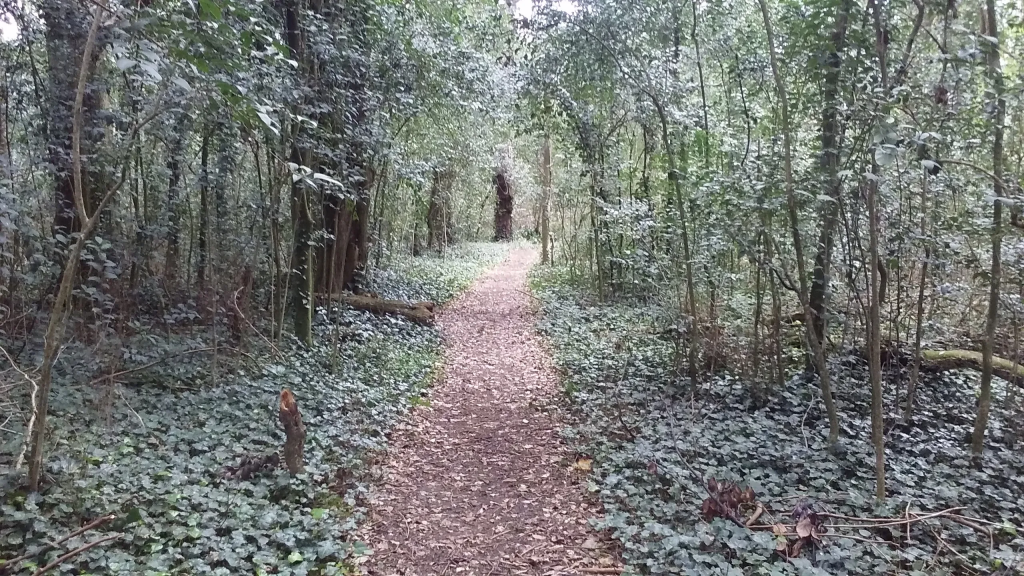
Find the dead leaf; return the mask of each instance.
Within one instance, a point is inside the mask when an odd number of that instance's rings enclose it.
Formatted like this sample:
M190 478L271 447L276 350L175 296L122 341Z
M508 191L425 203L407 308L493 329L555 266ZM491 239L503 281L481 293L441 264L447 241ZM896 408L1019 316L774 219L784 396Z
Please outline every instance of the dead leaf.
M801 538L806 538L811 536L814 532L814 526L812 521L809 517L805 517L800 519L796 526L797 535Z
M573 465L573 468L581 472L590 472L592 469L593 459L582 457L577 459Z

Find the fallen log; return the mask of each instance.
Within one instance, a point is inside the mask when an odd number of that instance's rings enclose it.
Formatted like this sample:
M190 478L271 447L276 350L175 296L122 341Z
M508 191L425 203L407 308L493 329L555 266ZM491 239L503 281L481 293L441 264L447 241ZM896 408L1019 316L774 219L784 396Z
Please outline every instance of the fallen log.
M434 323L434 312L435 304L429 301L411 302L384 299L371 295L333 294L330 299L344 303L355 309L378 314L387 314L401 316L417 324L430 325ZM316 296L326 298L325 294Z
M982 366L982 352L963 350L922 350L922 367L940 371L962 368L969 368L981 371ZM993 374L1024 388L1024 366L1004 358L993 356L992 360L993 366Z

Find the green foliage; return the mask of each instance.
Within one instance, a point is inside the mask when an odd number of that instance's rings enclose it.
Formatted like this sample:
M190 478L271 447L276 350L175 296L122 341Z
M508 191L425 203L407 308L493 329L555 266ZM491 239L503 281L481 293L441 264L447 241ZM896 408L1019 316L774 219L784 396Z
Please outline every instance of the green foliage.
M834 536L825 537L823 548L787 563L777 557L771 531L749 531L719 519L708 524L700 519L701 504L707 495L697 476L723 478L751 487L769 510L761 523L789 522L789 512L799 497L810 497L825 510L858 517L903 516L905 509L930 511L965 506L963 514L1010 526L1024 525L1024 495L1019 480L1024 472L1024 459L1014 446L1012 414L997 408L993 416L989 451L978 468L972 466L966 437L974 418L974 377L963 373L929 377L921 384L920 411L910 426L887 418L889 499L883 508L873 507L873 451L868 441L870 422L866 364L854 356L836 358L837 392L848 439L834 456L827 451L827 425L816 386L797 377L773 392L766 406L754 405L747 387L729 376L716 377L694 389L674 372L671 346L657 335L661 315L657 309L587 303L562 269L537 271L531 281L544 306L539 328L551 339L573 403L575 422L565 433L578 452L593 455L595 472L589 487L605 505L605 519L597 525L608 529L623 545L626 562L641 574L881 574L899 570L916 575L961 573L965 568L984 573L997 562L1015 565L1024 559L1024 542L1012 529L996 529L990 556L988 538L963 525L936 521L913 524L908 537L906 525L869 531L833 530L881 543L872 544ZM887 386L886 407L898 407L894 386ZM937 532L961 557L947 553L935 537Z
M342 574L351 558L366 549L352 534L366 513L370 460L384 448L388 431L410 408L423 403L422 394L435 377L440 357L439 331L398 318L345 310L319 310L314 347L288 346L283 356L246 366L232 360L225 350L216 386L207 386L210 358L193 355L117 388L118 397L109 414L82 409L94 390L67 379L55 387L51 418L55 446L47 466L48 485L40 494L21 493L17 474L0 478L5 496L0 504L0 557L12 557L60 538L90 519L114 512L119 518L101 531L125 534L122 538L84 553L67 564L77 570L123 575L196 574ZM400 268L379 272L390 284L377 286L386 298L415 294L444 304L505 254L507 246L467 246L445 256L403 260ZM266 471L246 480L225 478L224 468L237 465L241 457L276 452L284 442L278 419L278 395L283 387L293 390L307 427L305 473L292 478L283 468ZM90 532L67 543L71 548L100 536ZM58 554L51 551L39 559L51 560ZM333 349L335 334L341 349ZM406 282L401 271L413 274Z
M495 265L507 255L510 245L501 243L464 243L448 248L443 254L434 253L418 257L400 255L395 257L386 269L376 270L369 280L368 289L382 294L390 294L396 298L412 301L447 302L468 288L475 278L487 269Z

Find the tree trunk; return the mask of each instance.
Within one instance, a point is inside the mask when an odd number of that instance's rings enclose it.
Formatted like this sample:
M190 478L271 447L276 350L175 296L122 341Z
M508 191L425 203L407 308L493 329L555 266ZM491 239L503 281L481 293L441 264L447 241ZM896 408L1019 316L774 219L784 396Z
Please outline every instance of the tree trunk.
M433 325L435 303L426 301L418 302L407 302L399 300L388 300L369 295L339 294L331 294L330 299L340 301L355 309L380 314L385 314L401 316L415 323L423 325ZM328 298L328 294L317 294L318 297Z
M345 259L348 253L348 244L353 217L350 200L333 193L325 193L322 206L325 237L320 251L322 256L317 260L318 268L316 285L318 292L330 293L345 286L344 277Z
M82 61L77 71L77 82L74 92L69 133L70 145L70 172L68 178L71 182L72 204L75 218L80 222L81 232L71 245L68 257L64 262L60 284L52 306L44 338L44 347L39 379L34 383L31 398L32 409L27 428L26 448L29 452L29 489L33 492L38 491L42 475L46 436L46 424L50 392L52 384L52 369L61 348L67 321L66 313L77 276L80 260L85 244L95 229L102 209L116 193L119 186L103 191L103 197L97 201L94 215L90 217L84 198L85 194L82 143L86 87L90 74L94 47L106 5L106 0L99 0L92 16L92 22L82 48ZM21 456L15 466L20 466Z
M540 216L540 232L542 249L541 254L541 264L547 264L551 262L550 230L549 213L550 200L552 189L551 140L549 134L545 133L541 154L541 164L542 192Z
M361 282L361 273L365 268L368 254L367 249L369 209L369 187L371 179L367 177L362 191L354 206L355 212L352 224L349 231L349 238L344 269L344 288L353 291L359 291Z
M293 326L296 337L308 346L312 345L313 287L314 248L312 244L312 220L310 212L310 199L307 187L299 180L293 179L291 185L291 212L294 237L291 260L291 290L290 298L293 315ZM286 40L293 58L299 63L300 79L307 81L309 66L306 57L300 22L301 3L297 0L285 0L283 8ZM292 129L290 147L290 161L299 166L308 166L309 154L300 147L301 125L295 124Z
M291 207L294 238L292 258L292 275L291 306L294 314L293 329L297 338L308 346L312 346L313 286L313 264L314 248L312 244L312 220L309 211L309 196L308 191L301 181L291 183ZM291 161L302 166L303 157L297 142L293 142L292 148Z
M710 169L709 161L710 147L710 133L708 117L708 107L700 42L697 34L698 16L696 0L690 1L692 13L691 40L694 45L702 107L702 120L703 138L702 153L705 171Z
M839 172L841 153L839 142L841 130L838 111L839 88L841 78L842 54L844 50L851 0L844 0L837 13L835 26L831 38L832 46L829 54L823 89L823 107L821 127L822 166L827 179L827 195L831 200L824 206L813 272L813 277L809 298L814 317L812 327L819 342L826 342L826 324L829 288L829 279L835 231L842 188ZM809 358L809 363L813 365L813 359Z
M209 169L209 127L205 125L202 136L199 180L200 192L200 213L197 245L197 290L201 297L207 291L207 277L209 264L210 204L209 184L210 180Z
M273 338L276 342L280 337L283 330L286 295L284 293L287 275L282 262L281 249L281 243L282 237L280 215L281 193L280 182L277 176L278 170L274 167L278 165L274 157L273 149L268 140L266 152L268 181L270 189L269 232L270 252L273 268L271 309L273 326Z
M186 118L186 113L181 113L168 148L167 170L169 174L166 211L167 215L166 249L165 254L164 279L167 289L173 293L178 281L178 270L180 254L180 235L181 209L180 204L184 192L182 180L183 176L183 165L186 160L185 153L188 140L188 131L184 125Z
M0 106L0 179L9 179L13 180L14 175L9 135L10 125L10 104L8 84L8 75L4 69L3 74L2 84L0 84L0 102L2 102L2 106Z
M982 350L982 369L978 409L972 439L972 452L976 455L982 454L989 415L991 400L991 384L993 373L993 352L1000 297L1002 221L1003 171L1003 148L1006 105L1003 95L1004 87L1000 57L1000 45L995 0L986 0L987 35L995 39L994 43L986 43L988 75L996 98L996 112L993 124L992 171L994 195L991 236L991 257L989 298L986 322L986 336Z
M71 234L81 231L81 222L75 211L74 186L71 166L72 110L80 70L84 68L87 76L91 77L102 51L102 46L97 44L91 52L89 62L83 62L82 57L88 34L91 19L88 2L81 0L45 0L39 4L40 14L46 25L46 47L49 63L49 94L47 99L48 159L53 168L55 209L52 230L60 250L66 250L71 244ZM95 194L103 192L100 170L91 168L92 158L99 139L104 133L100 113L106 89L94 80L85 91L81 110L83 125L80 154L83 168L83 202L86 209L86 217L91 216L97 201ZM63 256L58 253L58 262L63 263Z
M754 288L755 296L752 332L752 344L751 357L752 361L751 372L748 377L755 397L764 395L764 388L760 383L761 339L761 329L763 305L763 297L762 266L760 262L755 270L755 284ZM758 258L762 258L762 249L764 232L762 231L755 240L755 252Z
M498 241L508 241L512 239L512 231L513 199L511 188L504 173L500 171L493 177L496 193L495 218L495 232L494 239Z
M985 358L984 353L968 350L922 350L920 356L923 368L940 371L964 368L970 368L978 370L984 370ZM998 357L992 354L989 361L993 375L1004 379L1020 388L1024 388L1024 366L1014 360Z
M304 443L306 436L306 429L293 394L290 390L285 389L281 392L279 406L279 418L285 431L286 439L284 446L284 460L289 471L293 476L304 471Z
M785 184L788 213L799 277L799 295L804 314L808 344L814 356L822 393L829 421L829 433L828 442L832 446L838 443L840 430L837 410L832 393L829 370L825 357L822 343L816 336L811 326L815 315L810 307L803 247L799 230L799 221L792 164L792 138L789 115L788 97L777 59L774 33L766 0L759 0L767 37L770 60L781 112L783 136Z
M873 176L867 183L867 205L869 232L869 253L868 326L868 351L869 377L871 388L871 418L872 440L875 453L876 501L880 503L885 500L885 456L883 423L883 407L880 345L881 335L880 305L884 297L884 285L879 254L879 239L880 217L878 210L878 199L880 175L880 166L873 158L872 163ZM867 0L874 19L876 38L876 51L878 60L880 81L883 94L888 94L887 55L888 42L880 7L875 0Z
M923 333L923 325L925 302L925 293L928 280L930 253L930 246L925 248L922 260L920 277L916 305L914 355L913 363L910 370L905 407L903 417L903 422L909 422L912 416L915 395L919 377L921 362L921 349ZM928 209L927 203L928 195L928 172L927 168L922 168L921 208L921 215L920 234L922 239L927 242L926 233L927 235Z
M451 241L453 230L453 219L451 201L451 190L455 175L451 168L435 168L433 172L427 218L427 228L428 232L427 249L435 248L442 251L446 249Z
M872 442L875 450L876 500L881 503L885 498L885 461L883 423L883 408L880 345L880 310L879 237L879 220L877 200L877 180L873 179L868 185L867 206L869 221L869 239L870 273L868 312L868 353L869 377L871 388L871 416Z
M668 119L663 106L659 100L649 93L648 95L654 104L659 117L663 144L665 148L669 171L668 178L673 182L673 195L676 211L680 221L680 232L682 243L687 301L686 310L691 320L690 336L687 343L688 375L692 382L696 383L697 375L697 316L695 292L688 229L688 219L682 196L682 176L677 168L675 150L668 132Z

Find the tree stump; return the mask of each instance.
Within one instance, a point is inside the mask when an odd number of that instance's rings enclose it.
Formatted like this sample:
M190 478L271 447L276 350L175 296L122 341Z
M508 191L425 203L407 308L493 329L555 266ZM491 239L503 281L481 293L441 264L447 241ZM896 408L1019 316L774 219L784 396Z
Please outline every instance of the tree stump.
M306 431L293 394L289 389L284 389L281 393L280 400L279 417L285 431L286 437L284 448L284 458L289 472L293 475L303 472L303 454Z

